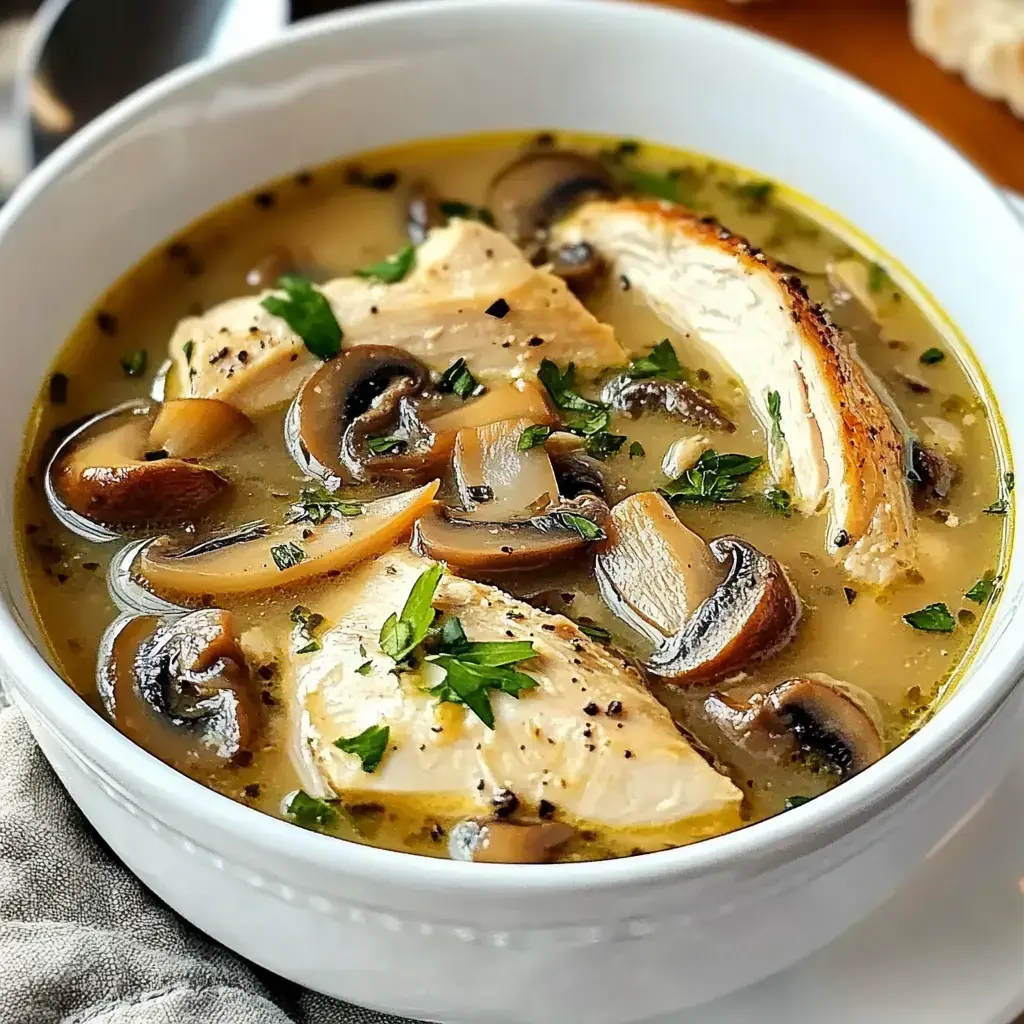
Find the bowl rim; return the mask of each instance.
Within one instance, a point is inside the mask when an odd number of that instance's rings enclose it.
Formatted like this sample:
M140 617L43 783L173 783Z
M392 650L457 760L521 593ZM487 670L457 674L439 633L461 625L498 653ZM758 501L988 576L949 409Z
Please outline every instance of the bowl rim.
M992 683L979 692L966 685L974 670L971 664L956 692L920 730L870 768L810 803L752 825L686 846L632 858L549 865L473 865L372 847L321 835L236 802L175 771L129 739L83 701L52 668L33 643L5 595L0 607L0 634L6 638L0 657L15 678L32 680L63 741L83 753L102 774L114 763L147 791L186 811L193 819L293 865L299 860L336 874L390 883L430 884L463 891L489 892L513 887L524 892L562 892L586 887L623 888L635 883L682 880L733 868L745 861L821 847L878 814L968 742L1005 703L1024 672L1024 636L993 671ZM678 32L695 24L711 38L730 37L730 42L781 61L869 109L874 117L896 118L903 130L941 160L957 164L983 196L995 193L1007 211L1007 229L1024 240L1024 225L1000 190L958 151L901 106L849 75L800 50L753 31L706 16L653 4L615 0L386 0L381 2L315 17L242 53L210 56L164 75L94 119L32 171L0 212L0 247L12 226L55 181L113 138L125 123L153 111L182 88L313 37L336 34L364 24L422 20L452 13L486 16L488 11L513 6L534 17L565 10L627 21L647 22L651 32ZM1010 614L999 631L991 623L987 642L995 645L1006 631Z

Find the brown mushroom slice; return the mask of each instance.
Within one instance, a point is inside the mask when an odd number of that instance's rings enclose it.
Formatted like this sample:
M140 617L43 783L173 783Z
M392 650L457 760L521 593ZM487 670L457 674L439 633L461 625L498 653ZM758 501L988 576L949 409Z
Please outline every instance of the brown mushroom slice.
M678 684L708 682L737 670L752 661L769 657L787 645L795 634L802 612L800 599L781 565L739 537L725 536L711 541L709 548L714 557L727 568L725 579L675 634L663 641L647 661L646 668L655 675Z
M275 589L346 568L389 549L411 530L417 519L429 510L440 483L436 480L417 489L364 504L361 515L352 518L330 517L320 524L294 523L229 544L214 540L183 551L175 550L167 537L156 541L145 550L140 561L141 576L157 592L191 596L240 594Z
M45 494L55 514L66 527L90 539L112 540L118 529L160 524L180 524L192 522L228 485L228 481L211 469L171 457L162 449L152 449L149 438L152 419L147 405L134 403L97 416L65 439L53 456L45 476ZM92 524L113 528L96 532Z
M192 398L167 401L160 408L149 434L149 443L152 449L166 451L171 458L191 459L208 457L232 444L248 431L252 425L249 418L229 404L213 399Z
M818 755L844 777L856 774L882 757L885 752L882 724L875 699L863 689L822 674L809 674L780 683L766 695L756 694L743 706L737 706L720 694L711 694L704 703L706 713L738 742L748 745L751 741L769 745L777 754L791 755L799 751Z
M286 419L285 432L288 449L302 468L321 477L353 483L372 477L399 476L407 479L432 475L448 453L435 448L435 433L422 425L406 401L421 395L430 387L430 372L423 364L400 349L385 346L367 345L349 349L327 362L306 381L293 402ZM375 453L369 443L370 436L392 434L403 438L393 452Z
M451 829L448 846L450 859L480 863L542 864L550 862L575 833L570 826L557 822L521 822L492 818L481 821L473 819L462 820Z
M598 159L583 153L566 150L533 150L523 155L501 170L490 184L487 203L494 215L498 228L522 246L541 239L550 225L586 199L614 197L618 192L613 175Z
M542 445L520 451L519 442L524 430L531 425L531 420L517 419L487 424L479 427L460 430L455 441L453 460L454 477L467 518L479 518L494 522L522 519L528 511L539 512L557 501L559 489L551 461Z
M673 381L654 379L633 379L627 376L618 376L608 383L602 391L602 400L607 404L636 418L645 410L662 411L690 425L714 431L731 433L735 431L735 426L710 397L680 381Z
M619 617L657 644L680 632L694 613L713 594L725 575L722 566L703 539L683 525L663 497L655 492L642 492L626 498L611 509L612 541L595 558L595 574L605 601Z
M604 262L594 248L584 241L560 246L548 254L551 272L565 281L571 291L577 296L585 297L606 274L607 268Z
M627 493L628 485L624 477L614 474L604 462L587 454L580 448L576 437L577 447L560 449L557 438L554 445L544 444L549 455L558 485L558 492L563 498L574 499L586 494L596 495L609 504ZM548 440L555 438L554 433Z
M101 642L98 669L98 688L105 705L118 729L162 760L190 774L222 766L253 747L260 728L260 704L252 685L232 614L220 609L204 609L167 621L154 616L117 619Z
M452 444L456 432L462 429L484 426L498 421L523 418L533 424L553 425L557 420L540 385L533 380L516 380L493 387L480 397L434 417L429 418L427 426L438 435L449 435Z
M573 502L565 501L551 507L543 514L518 520L496 522L466 517L444 509L436 509L419 520L414 531L412 546L414 551L446 563L455 569L468 572L530 569L548 565L552 561L569 557L582 552L590 541L571 525L571 516L582 517L595 525L597 532L592 540L601 541L607 538L606 524L607 508L601 500L588 496Z
M446 219L436 190L428 181L421 180L411 183L406 195L404 210L404 226L406 234L413 245L420 246L426 241L430 231L434 228L444 226Z

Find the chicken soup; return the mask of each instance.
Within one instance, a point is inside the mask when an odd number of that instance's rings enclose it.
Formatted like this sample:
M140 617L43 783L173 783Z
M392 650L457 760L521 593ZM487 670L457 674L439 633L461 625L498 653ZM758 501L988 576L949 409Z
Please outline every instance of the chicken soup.
M473 862L573 861L654 852L723 833L812 800L874 763L921 725L961 674L998 595L1014 482L1000 450L998 420L962 342L909 278L847 226L784 186L700 156L636 142L548 133L419 143L300 173L242 197L186 229L115 283L60 351L28 427L16 526L27 585L57 670L117 729L179 771L246 805L352 842Z

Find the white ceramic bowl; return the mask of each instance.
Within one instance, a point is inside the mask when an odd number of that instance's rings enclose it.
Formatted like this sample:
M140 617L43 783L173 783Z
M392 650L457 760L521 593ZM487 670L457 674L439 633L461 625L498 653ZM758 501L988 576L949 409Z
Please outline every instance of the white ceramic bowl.
M714 154L786 181L847 217L913 270L966 334L994 384L1012 444L1024 445L1024 372L1015 335L1024 323L1024 232L995 190L944 143L884 99L797 52L711 21L617 3L545 0L461 0L372 6L316 22L247 56L184 70L137 94L83 131L30 178L0 215L0 304L6 324L0 391L0 465L11 481L33 397L58 346L98 294L151 248L214 205L263 181L336 156L411 138L498 128L566 127L653 139ZM472 865L424 859L338 842L259 814L186 780L129 742L79 700L41 656L13 553L4 546L0 657L40 744L79 805L116 852L146 884L200 928L267 968L326 993L409 1016L472 1024L582 1021L617 1024L693 1005L777 970L831 939L886 898L994 786L1016 741L1022 576L1019 542L996 617L965 684L926 728L889 756L828 796L754 827L676 851L612 862L531 867Z

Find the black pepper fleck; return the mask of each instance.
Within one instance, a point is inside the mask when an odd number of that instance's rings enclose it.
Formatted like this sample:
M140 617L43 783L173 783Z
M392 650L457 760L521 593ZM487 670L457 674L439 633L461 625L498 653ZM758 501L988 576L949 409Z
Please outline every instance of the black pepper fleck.
M499 298L493 302L490 306L485 309L485 314L489 315L498 319L502 319L510 312L510 306L504 298Z
M258 209L265 210L270 210L275 204L276 198L272 192L258 192L253 195L253 200L254 204Z
M500 789L495 791L492 797L492 804L495 810L496 816L500 818L507 818L516 811L519 805L518 797L511 791L506 789Z
M609 704L606 711L607 715L612 716L620 715L623 711L623 706L621 701L617 700L613 700Z
M106 311L101 310L96 315L95 320L97 328L104 334L110 336L116 335L118 328L118 320L116 316Z
M592 701L583 707L583 712L589 716L597 716L600 712L600 707L594 702Z
M245 786L243 791L246 798L255 799L259 797L262 789L258 783L253 783Z
M69 389L69 379L66 374L60 373L55 373L50 377L49 386L49 399L51 404L56 405L62 405L67 402Z

